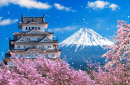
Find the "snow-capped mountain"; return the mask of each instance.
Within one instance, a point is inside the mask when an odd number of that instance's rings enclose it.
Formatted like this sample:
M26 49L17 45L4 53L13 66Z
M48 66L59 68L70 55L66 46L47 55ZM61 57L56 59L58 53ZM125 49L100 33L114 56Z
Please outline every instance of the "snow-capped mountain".
M100 35L91 29L83 28L82 28L76 32L72 35L60 43L59 42L60 47L65 47L63 46L67 47L69 46L73 47L71 46L76 45L76 50L74 51L78 51L77 50L80 45L82 48L82 49L87 46L98 46L98 45L102 47L105 45L110 45L114 43L112 42L108 39Z

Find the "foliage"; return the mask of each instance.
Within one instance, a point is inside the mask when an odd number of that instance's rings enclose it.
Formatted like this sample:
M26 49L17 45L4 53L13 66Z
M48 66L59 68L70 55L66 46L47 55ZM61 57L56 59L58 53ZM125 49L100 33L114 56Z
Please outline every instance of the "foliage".
M130 25L126 24L126 22L122 21L118 21L118 25L116 26L120 29L117 30L117 36L114 38L115 42L113 43L116 43L112 45L109 47L105 47L111 49L101 57L105 57L109 60L106 61L109 62L104 65L104 68L105 66L105 71L103 71L104 69L101 69L100 65L98 71L99 72L91 71L92 74L90 75L93 76L96 83L100 84L109 85L130 85Z
M41 58L38 58L32 61L31 59L27 59L23 58L24 59L18 59L13 53L12 55L14 56L15 60L12 59L12 60L16 66L14 69L13 67L10 71L10 68L4 65L3 69L0 69L0 84L5 85L5 84L16 85L49 85L63 85L61 84L68 85L81 85L94 84L94 80L91 80L89 75L84 71L79 70L77 71L72 68L70 68L69 64L68 64L64 61L59 60L61 59L52 60L45 58L42 56L38 56Z

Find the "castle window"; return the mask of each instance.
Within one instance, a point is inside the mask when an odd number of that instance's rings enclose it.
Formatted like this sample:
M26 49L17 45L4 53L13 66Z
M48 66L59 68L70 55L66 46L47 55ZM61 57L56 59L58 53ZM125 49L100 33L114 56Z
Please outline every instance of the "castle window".
M40 30L40 27L38 27L38 30Z
M37 29L37 27L34 28Z
M43 47L44 49L44 46Z
M23 57L22 53L20 56L21 57Z
M40 40L40 38L37 38L37 40Z
M55 57L55 54L52 54L52 57Z
M46 57L48 57L48 54L45 54Z
M30 38L27 38L27 40L30 40Z
M20 48L20 46L17 46L17 48Z
M51 46L48 46L48 48L51 48Z
M29 29L30 31L30 26Z
M27 31L27 26L26 29Z
M34 27L31 28L34 29Z
M24 48L26 47L25 45Z

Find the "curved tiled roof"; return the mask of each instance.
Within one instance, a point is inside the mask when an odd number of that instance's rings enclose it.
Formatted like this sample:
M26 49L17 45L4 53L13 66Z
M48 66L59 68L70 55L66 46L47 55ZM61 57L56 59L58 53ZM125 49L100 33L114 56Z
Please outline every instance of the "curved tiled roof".
M35 46L33 47L34 46L30 47L29 47L25 49L20 49L8 50L11 52L25 52L31 49L39 49L40 51L47 52L57 52L62 50L50 49L43 49L39 47L39 48Z
M41 24L48 24L50 22L45 22L45 16L41 17L25 17L21 16L21 22L19 22L18 28L22 28L22 24L28 24L32 23Z
M27 24L29 24L31 22L37 22L39 24L45 23L45 17L22 17L22 23Z
M41 31L39 31L35 33L29 33L32 34L54 34L54 32ZM33 30L29 31L24 31L13 33L16 34L27 34Z

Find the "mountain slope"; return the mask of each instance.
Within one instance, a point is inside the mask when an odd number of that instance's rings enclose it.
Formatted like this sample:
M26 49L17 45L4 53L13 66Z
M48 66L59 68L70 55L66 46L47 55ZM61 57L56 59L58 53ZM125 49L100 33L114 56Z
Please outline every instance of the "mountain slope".
M106 38L100 35L91 29L82 28L76 32L72 35L60 43L59 42L60 47L65 47L63 46L67 47L69 46L73 47L71 46L76 45L76 50L74 51L78 51L77 50L80 45L82 48L82 49L86 46L98 46L98 45L102 47L105 45L110 45L114 43L112 42Z

